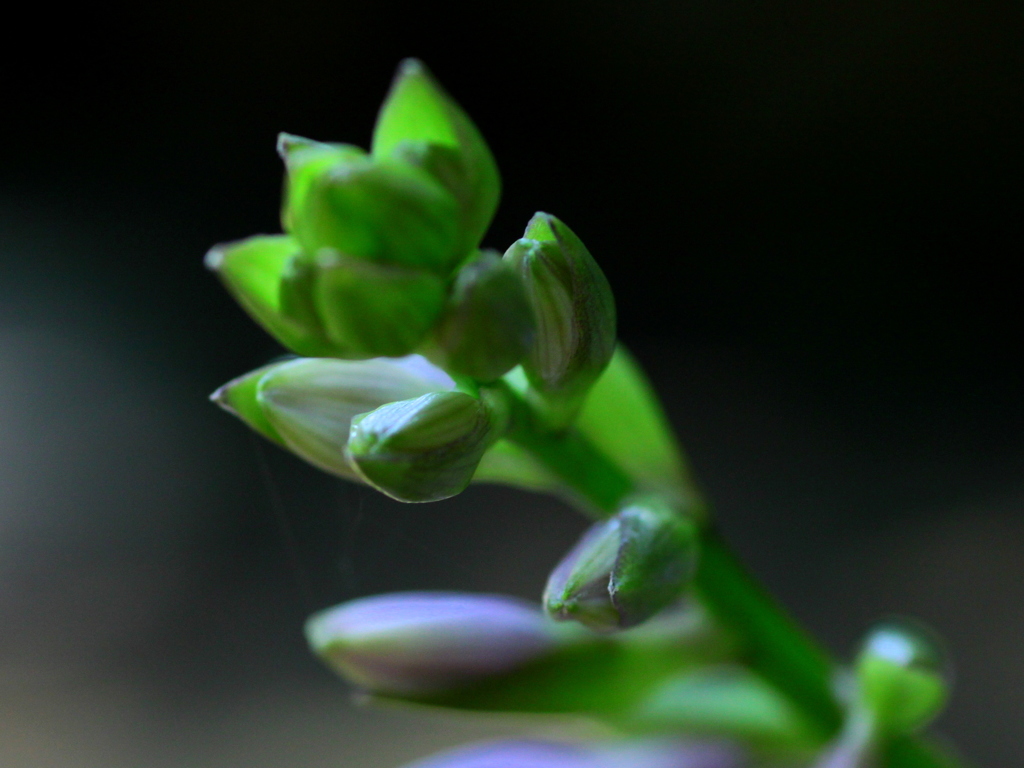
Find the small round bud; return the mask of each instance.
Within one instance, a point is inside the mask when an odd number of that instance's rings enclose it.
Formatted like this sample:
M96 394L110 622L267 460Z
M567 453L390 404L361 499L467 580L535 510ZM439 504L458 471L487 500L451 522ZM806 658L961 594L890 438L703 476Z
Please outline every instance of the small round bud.
M373 693L413 697L457 688L491 676L509 672L555 649L558 644L553 629L539 610L528 604L503 596L437 592L410 592L369 597L348 602L314 615L306 624L306 635L312 649L339 674Z
M658 499L641 499L626 506L614 516L591 527L572 551L563 560L550 576L544 595L545 608L552 617L562 620L576 620L594 629L606 631L630 627L642 623L678 599L695 572L697 557L697 529L694 522Z
M465 264L458 272L441 318L433 333L434 349L429 353L432 359L452 374L467 376L482 382L494 381L517 365L527 353L534 336L535 327L532 310L527 300L522 281L510 265L493 252L485 251Z
M918 622L901 619L880 623L867 636L856 662L856 673L861 704L872 716L877 728L886 733L901 733L914 731L928 724L940 711L948 696L946 667L940 641L932 631Z
M367 482L389 496L405 502L435 501L461 493L469 484L484 452L500 435L490 410L483 402L463 392L452 391L427 394L411 400L390 403L354 421L351 428L347 448L349 462Z
M343 357L355 359L383 356L396 357L407 355L417 348L437 321L444 305L445 290L443 281L429 271L375 263L327 251L322 253L316 260L309 301L321 323L325 335L336 348L344 351Z

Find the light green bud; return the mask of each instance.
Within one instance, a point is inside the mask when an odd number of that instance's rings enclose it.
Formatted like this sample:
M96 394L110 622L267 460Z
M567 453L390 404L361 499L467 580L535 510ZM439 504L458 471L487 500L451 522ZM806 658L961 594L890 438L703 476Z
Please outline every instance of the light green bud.
M884 622L876 626L868 635L856 661L856 672L861 706L870 713L877 729L884 733L897 734L918 730L928 724L941 710L948 696L948 685L944 657L939 639L932 631L920 623L902 619Z
M436 82L421 62L409 59L402 62L378 117L374 133L372 151L376 158L396 157L422 168L436 178L456 199L459 209L459 255L465 255L478 246L494 215L500 195L500 178L494 158L476 127L460 107Z
M440 321L433 331L433 344L428 356L451 374L463 375L485 382L496 380L519 363L527 352L534 336L535 327L531 308L527 300L521 277L493 251L485 251L464 265L458 272Z
M357 480L357 475L345 459L345 451L353 419L384 404L451 389L455 384L446 374L417 355L404 358L355 361L317 358L301 358L264 367L224 385L211 396L214 401L269 439L286 447L305 460L330 473Z
M326 337L318 320L309 314L296 311L295 301L282 294L282 282L288 278L300 252L298 243L290 236L256 236L243 240L214 246L206 255L205 265L215 272L232 295L253 318L283 345L299 354L310 356L327 356L343 352Z
M294 233L306 253L315 256L326 250L383 264L426 269L442 277L447 276L464 254L459 252L457 205L452 195L426 171L398 160L385 158L353 157L329 166L310 180L300 205L290 206Z
M314 266L315 276L310 285L311 291L310 303L321 323L326 337L349 358L365 358L381 356L396 357L409 354L423 341L440 316L445 300L445 284L434 274L427 271L371 262L330 252L323 252L317 258Z
M401 402L392 402L353 421L348 441L347 454L350 462L366 482L395 499L407 502L435 501L456 495L467 487L485 450L499 437L503 428L502 419L482 401L462 392L452 391L430 394Z
M211 394L210 399L226 411L239 418L255 431L271 441L283 447L287 445L285 441L270 422L257 398L257 392L259 381L264 375L278 367L277 365L268 365L252 371L225 384Z
M333 166L366 157L366 152L360 148L352 145L320 142L281 132L278 137L277 150L286 167L285 190L281 215L282 225L286 232L294 234L297 226L301 227L301 220L296 218L296 212L303 210L308 192L312 183Z
M609 362L614 351L616 318L614 300L608 281L580 239L559 220L545 213L537 213L527 227L526 236L512 245L504 256L522 276L537 325L537 336L522 366L540 406L555 427L565 427L571 422L590 388Z
M591 527L576 546L555 569L548 580L544 596L545 609L552 617L562 620L576 620L594 629L606 631L627 628L642 623L678 599L695 573L698 551L697 525L658 498L642 498L628 504L612 517Z

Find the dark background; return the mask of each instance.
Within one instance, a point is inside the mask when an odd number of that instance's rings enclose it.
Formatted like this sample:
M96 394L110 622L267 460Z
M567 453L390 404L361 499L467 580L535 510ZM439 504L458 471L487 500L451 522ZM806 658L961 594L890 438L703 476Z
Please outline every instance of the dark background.
M391 766L435 746L508 728L500 723L352 709L344 688L308 657L299 630L307 612L347 598L394 588L471 588L537 596L549 568L583 525L555 502L481 487L442 505L404 507L322 476L256 439L204 401L212 388L280 353L200 266L210 244L277 228L280 164L272 149L278 130L365 145L395 65L403 56L420 56L478 122L504 170L504 203L485 244L506 248L536 208L560 215L587 242L617 290L622 336L648 368L732 539L754 568L837 653L848 654L866 623L886 613L915 613L947 635L957 660L957 693L940 726L985 767L1016 764L1024 719L1024 431L1021 286L1024 20L1018 5L977 0L636 2L489 3L468 14L439 3L184 2L56 10L42 3L4 26L0 185L0 763L13 768L119 766Z

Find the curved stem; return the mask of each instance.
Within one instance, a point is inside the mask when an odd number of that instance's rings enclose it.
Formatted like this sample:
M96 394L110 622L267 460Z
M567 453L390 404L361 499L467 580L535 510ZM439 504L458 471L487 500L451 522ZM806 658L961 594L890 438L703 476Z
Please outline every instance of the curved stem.
M704 526L701 537L701 557L694 585L703 603L722 624L735 632L745 647L747 664L784 693L818 732L823 742L836 735L842 725L843 713L832 691L832 681L835 664L826 651L791 618L785 609L766 592L747 571L711 524ZM624 499L636 490L635 480L575 429L555 433L547 429L527 403L510 388L499 384L510 408L511 420L507 438L529 452L584 500L587 515L601 517L614 513ZM917 737L901 737L894 749L887 751L885 765L889 768L954 768L958 765ZM690 496L697 495L696 489L687 489Z

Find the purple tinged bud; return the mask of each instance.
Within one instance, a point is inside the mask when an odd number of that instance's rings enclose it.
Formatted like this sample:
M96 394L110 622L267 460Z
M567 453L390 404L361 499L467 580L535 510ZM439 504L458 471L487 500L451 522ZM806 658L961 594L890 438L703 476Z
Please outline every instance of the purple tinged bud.
M312 616L306 624L306 636L313 650L340 675L373 693L413 697L457 688L487 677L511 671L555 648L557 633L538 608L510 597L447 592L405 592L362 598L326 610Z
M446 752L409 765L404 768L737 768L744 764L738 749L726 744L707 742L685 742L669 740L650 740L597 745L574 745L538 740L515 740L472 745Z
M407 766L404 768L512 768L596 768L587 749L576 746L549 742L525 741L508 741L464 747L434 756Z

